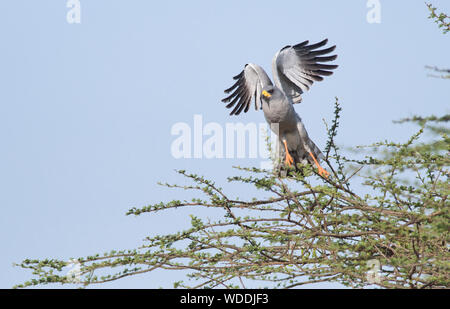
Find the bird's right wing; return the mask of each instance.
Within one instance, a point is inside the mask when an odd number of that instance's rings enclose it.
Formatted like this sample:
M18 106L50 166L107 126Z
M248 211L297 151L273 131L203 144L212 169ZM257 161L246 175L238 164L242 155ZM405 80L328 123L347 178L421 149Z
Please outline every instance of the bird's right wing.
M252 100L254 100L256 110L262 108L261 95L262 90L265 86L272 85L272 84L266 72L258 65L249 63L245 65L244 70L232 79L237 80L233 86L225 90L225 93L233 92L229 96L223 99L222 102L227 103L226 107L230 108L234 107L230 114L231 115L239 115L241 111L248 112Z

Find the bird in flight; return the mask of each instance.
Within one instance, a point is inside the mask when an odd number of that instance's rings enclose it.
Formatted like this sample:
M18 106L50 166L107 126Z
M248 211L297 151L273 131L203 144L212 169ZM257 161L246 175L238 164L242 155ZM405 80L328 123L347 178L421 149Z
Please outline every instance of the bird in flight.
M310 138L300 117L296 112L293 105L302 101L301 95L310 89L315 81L322 81L324 76L328 76L333 74L332 70L337 69L337 65L324 63L336 60L337 55L328 55L335 50L336 46L320 49L328 43L327 39L312 45L307 41L291 46L286 46L277 52L272 61L273 84L265 71L259 65L250 63L246 64L242 72L232 78L237 81L229 88L224 91L231 94L222 100L228 108L232 108L230 115L239 115L242 111L247 112L253 100L256 110L263 109L264 115L272 130L278 137L277 154L280 158L284 158L284 162L287 166L296 168L298 163L304 164L309 163L317 167L319 175L328 179L329 174L319 163L324 156L320 150Z

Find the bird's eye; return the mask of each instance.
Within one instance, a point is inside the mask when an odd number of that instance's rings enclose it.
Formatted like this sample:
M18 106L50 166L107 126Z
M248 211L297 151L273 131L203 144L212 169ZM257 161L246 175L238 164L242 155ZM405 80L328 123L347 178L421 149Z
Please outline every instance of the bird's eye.
M274 89L269 89L268 91L271 95L274 91Z

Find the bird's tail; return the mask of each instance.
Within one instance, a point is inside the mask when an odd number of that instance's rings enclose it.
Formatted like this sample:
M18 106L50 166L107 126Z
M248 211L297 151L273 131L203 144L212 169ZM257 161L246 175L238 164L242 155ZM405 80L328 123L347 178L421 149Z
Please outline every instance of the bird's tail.
M315 163L313 158L311 156L307 150L300 146L297 150L296 154L298 155L294 156L294 162L296 167L297 163L305 164L309 163L314 166ZM315 158L318 162L319 162L325 158L322 152L321 151L311 139L308 139L307 144Z
M308 150L301 145L294 151L289 151L294 161L293 164L296 170L299 170L297 164L306 165L308 163L315 167L315 163ZM311 151L318 163L325 158L321 151L312 140L308 138L307 145ZM278 158L279 158L278 162L275 166L276 169L280 169L284 165L283 163L286 157L285 151L283 147L279 146Z

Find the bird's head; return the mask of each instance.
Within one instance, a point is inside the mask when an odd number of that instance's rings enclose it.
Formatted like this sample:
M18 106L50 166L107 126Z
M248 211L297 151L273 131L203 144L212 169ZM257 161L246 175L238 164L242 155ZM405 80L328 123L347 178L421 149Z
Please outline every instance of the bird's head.
M270 100L279 98L283 94L277 88L272 85L270 85L265 87L264 87L261 93L262 98L265 102L269 103Z

